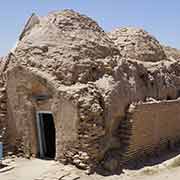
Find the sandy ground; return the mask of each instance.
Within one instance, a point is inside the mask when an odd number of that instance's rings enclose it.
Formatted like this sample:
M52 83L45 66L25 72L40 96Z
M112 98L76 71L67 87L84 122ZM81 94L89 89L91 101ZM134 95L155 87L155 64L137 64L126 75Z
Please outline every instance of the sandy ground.
M176 168L174 169L163 171L157 174L155 174L151 176L150 175L148 176L142 176L138 178L138 179L142 180L140 179L145 180L180 180L180 168Z
M169 160L158 165L146 167L142 168L138 170L125 170L123 171L125 172L120 175L116 175L104 176L97 174L96 173L90 176L86 175L85 175L84 171L81 171L77 169L73 166L67 165L69 166L65 166L55 161L49 160L32 159L30 160L19 158L15 158L17 159L13 159L7 160L4 162L9 164L9 166L5 168L5 171L1 169L0 170L0 180L78 180L76 179L85 180L138 180L180 180L180 166L175 167L171 167L172 163L174 159ZM180 156L177 157L180 158Z
M8 170L8 167L7 170L8 171L0 173L0 180L32 180L36 178L42 174L43 174L49 170L51 166L56 162L52 161L45 161L38 159L31 160L23 159L19 158L21 159L15 159L14 162L11 162L10 167L15 167L12 169Z

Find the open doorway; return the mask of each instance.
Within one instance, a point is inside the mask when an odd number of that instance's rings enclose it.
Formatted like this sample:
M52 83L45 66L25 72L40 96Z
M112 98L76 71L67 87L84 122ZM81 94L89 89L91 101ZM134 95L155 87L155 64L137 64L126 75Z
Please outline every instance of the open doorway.
M55 153L56 149L55 144L55 128L54 123L53 116L51 112L37 112L37 130L38 134L39 150L39 157L42 158L46 159L49 158L54 159L55 157Z

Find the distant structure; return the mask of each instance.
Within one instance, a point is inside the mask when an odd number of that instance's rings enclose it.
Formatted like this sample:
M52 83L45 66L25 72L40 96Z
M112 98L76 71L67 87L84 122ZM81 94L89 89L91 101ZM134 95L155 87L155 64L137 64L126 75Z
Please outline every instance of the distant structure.
M33 14L28 21L15 48L5 57L0 60L0 129L6 128L3 138L5 152L10 151L21 154L27 157L53 158L65 163L71 163L82 169L94 169L99 163L107 169L113 171L125 163L157 153L164 149L173 147L180 142L180 70L179 51L168 47L163 47L157 40L142 29L134 28L121 28L109 33L104 32L95 21L72 10L65 10L61 12L53 12L44 17L40 17Z

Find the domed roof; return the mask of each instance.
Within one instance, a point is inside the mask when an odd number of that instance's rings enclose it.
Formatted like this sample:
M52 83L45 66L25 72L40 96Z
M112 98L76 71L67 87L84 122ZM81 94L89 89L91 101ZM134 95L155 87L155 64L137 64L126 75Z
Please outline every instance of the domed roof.
M69 84L74 83L78 81L90 80L91 72L92 68L101 70L102 64L100 61L96 62L97 59L102 59L119 54L119 51L116 47L114 43L108 36L99 26L95 21L84 15L80 15L80 14L71 10L65 10L60 12L51 12L48 16L40 17L33 15L30 19L26 25L14 52L15 56L19 59L21 64L25 64L29 66L33 66L45 71L50 71L55 74L58 80L64 80L64 83ZM97 72L95 76L102 73Z
M175 48L173 48L169 46L163 46L164 52L165 50L166 56L170 59L172 59L178 61L180 60L180 50Z
M39 22L37 23L28 30L24 34L19 45L18 49L22 49L36 46L37 47L47 46L51 49L56 52L58 51L61 56L66 57L73 57L81 59L86 57L99 58L103 58L113 54L114 44L106 34L99 26L95 21L84 15L80 15L80 14L71 10L65 10L58 12L60 11L50 13L48 16L43 17L39 17Z
M121 28L117 29L112 32L109 33L109 37L113 40L118 47L122 55L125 57L142 61L149 61L154 62L162 60L166 58L165 52L160 44L155 38L145 31L141 29L129 27L130 28Z
M55 11L48 14L49 15L44 18L46 18L51 22L56 25L59 29L67 31L75 30L80 29L88 30L92 30L95 32L104 32L102 29L95 21L88 17L84 15L82 15L78 13L73 10L65 9L67 10L59 11Z

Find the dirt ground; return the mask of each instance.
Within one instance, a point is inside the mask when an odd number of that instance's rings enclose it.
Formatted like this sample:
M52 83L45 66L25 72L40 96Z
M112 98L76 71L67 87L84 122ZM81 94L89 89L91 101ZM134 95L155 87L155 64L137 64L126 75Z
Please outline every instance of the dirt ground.
M121 175L115 175L103 176L96 173L89 176L84 173L84 171L79 170L73 166L69 165L65 166L55 161L51 160L32 159L30 160L21 158L7 159L3 162L8 165L8 166L0 170L0 180L75 180L79 179L82 180L138 180L136 179L143 180L180 180L180 166L179 161L180 157L179 155L174 158L163 162L163 163L157 165L144 167L137 170L124 170Z

